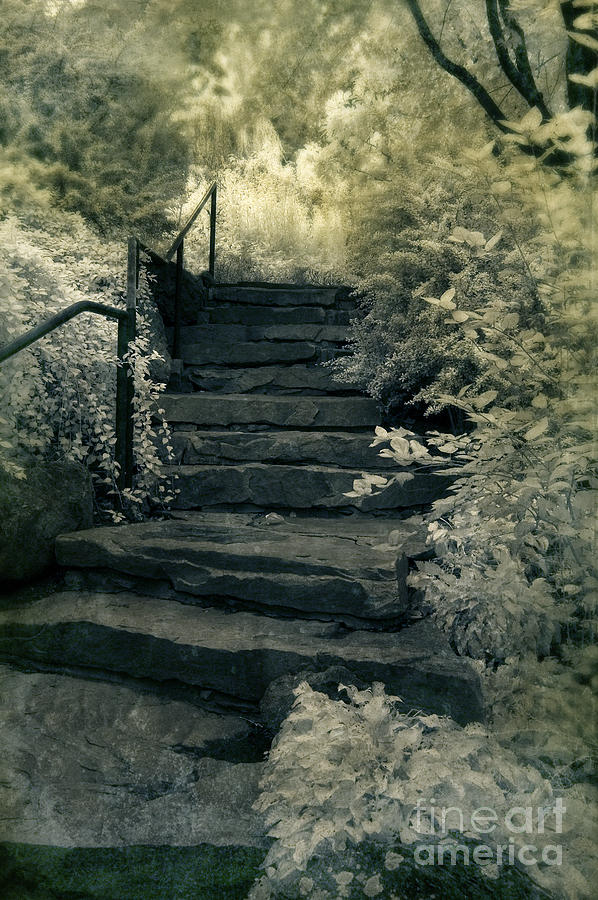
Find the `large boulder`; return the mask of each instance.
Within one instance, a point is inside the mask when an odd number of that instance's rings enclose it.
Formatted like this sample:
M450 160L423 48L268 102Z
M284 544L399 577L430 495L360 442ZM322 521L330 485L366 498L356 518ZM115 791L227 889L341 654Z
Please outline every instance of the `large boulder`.
M27 581L41 574L55 562L54 541L59 534L91 526L93 519L93 495L90 475L84 467L73 461L34 464L26 468L26 478L19 479L0 470L0 584Z

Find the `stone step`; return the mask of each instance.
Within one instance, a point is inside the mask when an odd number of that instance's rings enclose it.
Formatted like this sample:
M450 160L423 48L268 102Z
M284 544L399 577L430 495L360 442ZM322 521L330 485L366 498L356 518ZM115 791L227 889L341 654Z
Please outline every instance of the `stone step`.
M318 347L315 343L297 341L224 343L215 341L195 344L185 344L181 349L181 357L187 365L211 365L256 366L280 363L290 364L309 360L320 361L318 357Z
M344 432L267 431L263 432L198 430L191 432L174 432L172 441L176 463L185 465L232 464L240 462L307 463L323 464L354 469L389 469L396 473L397 465L395 460L379 456L379 448L370 446L372 442L372 434Z
M386 475L389 483L377 493L348 498L345 494L353 490L354 481L362 478L363 471L315 465L306 466L252 463L233 465L196 465L164 466L165 473L171 475L178 493L172 507L179 509L194 509L211 506L249 504L269 509L323 509L355 508L364 512L418 507L437 500L452 482L452 477L420 472L412 473L404 471Z
M334 287L263 284L215 284L209 287L208 302L212 304L216 301L224 301L250 305L295 306L307 305L325 307L333 307L338 300L346 296L348 291Z
M249 524L247 517L238 521L202 518L142 523L120 527L102 527L60 536L55 544L58 563L83 578L70 577L70 586L118 589L125 587L168 598L184 595L185 601L247 606L264 611L284 611L311 617L342 621L348 624L391 621L396 623L406 614L408 605L406 555L399 545L374 545L371 539L357 536L314 534L284 524L267 527ZM85 579L88 570L93 570L93 577Z
M191 685L258 704L273 679L307 669L323 669L339 665L367 683L383 682L388 693L402 697L407 709L419 709L429 713L448 714L461 724L484 716L478 675L465 659L455 656L443 635L427 620L396 633L346 632L340 625L289 619L280 620L247 612L228 613L214 608L205 609L129 593L114 594L63 592L14 608L0 610L0 653L5 661L18 661L23 665L69 666L108 676L115 673L156 682Z
M210 392L221 391L225 393L270 393L283 392L289 394L301 392L341 393L356 392L357 388L350 383L333 380L330 370L319 365L305 365L297 364L286 366L260 366L251 368L201 367L186 367L185 376L197 389Z
M253 326L258 325L281 325L320 324L344 326L348 325L355 312L347 309L326 308L315 306L282 307L270 306L256 306L241 304L227 304L219 301L216 305L207 305L197 312L197 324L241 324Z
M0 715L3 749L0 759L0 840L52 847L119 847L135 845L195 846L203 843L233 851L235 847L267 847L262 819L251 807L259 793L258 783L262 768L260 761L230 762L226 756L250 737L250 723L236 715L218 715L186 702L133 686L52 673L24 672L0 666ZM104 678L110 669L98 655L94 668L100 667ZM33 654L30 662L39 663L43 654ZM72 660L62 657L68 670ZM72 896L82 896L75 885ZM51 627L56 635L57 621Z
M171 423L186 423L209 426L243 424L262 424L293 428L371 428L379 423L379 414L376 402L369 398L358 396L343 397L301 396L271 396L260 394L221 394L208 392L192 394L165 394L160 397L161 408L165 410L165 419Z
M346 343L348 331L348 326L312 323L304 324L267 324L262 325L228 324L205 324L182 326L181 331L181 346L215 342L219 344L233 342L240 343L258 341L288 341L311 342ZM171 341L173 329L167 329L168 336Z

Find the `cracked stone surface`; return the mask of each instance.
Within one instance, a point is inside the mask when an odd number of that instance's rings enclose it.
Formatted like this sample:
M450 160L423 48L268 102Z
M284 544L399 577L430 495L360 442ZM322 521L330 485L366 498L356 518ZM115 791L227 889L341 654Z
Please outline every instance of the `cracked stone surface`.
M369 398L357 396L351 397L331 397L244 395L215 393L177 394L161 395L160 402L169 423L185 422L203 425L222 425L258 423L290 427L341 428L345 427L364 428L372 427L380 421L377 404Z
M149 522L123 527L103 527L61 536L56 545L58 563L69 569L93 569L105 575L107 585L116 583L110 575L115 572L134 577L117 583L135 589L136 582L146 587L149 579L159 583L151 593L175 597L177 592L208 600L213 603L236 600L265 610L283 608L299 613L351 621L355 618L375 621L400 618L409 606L406 578L405 550L422 548L421 537L405 535L405 546L375 543L374 539L309 533L300 529L290 530L284 524L273 527L256 527L248 522L235 524L229 520L212 522L205 516L199 520Z
M275 391L290 393L317 391L335 394L357 389L350 382L334 381L329 370L318 365L295 364L287 366L260 366L252 368L198 367L187 367L185 374L197 389L210 392L217 391L224 393L270 392Z
M375 494L348 498L345 492L351 492L354 480L361 478L363 471L317 465L302 466L253 463L235 465L192 465L168 466L164 469L176 478L175 485L179 491L173 504L174 509L192 509L223 504L238 505L248 503L267 508L297 509L322 508L334 509L354 507L363 511L390 510L424 505L437 498L450 483L450 477L428 473L393 473L390 484Z
M370 447L372 439L370 434L327 432L271 431L259 433L223 431L201 431L174 434L175 461L185 464L209 464L245 461L262 462L294 462L324 464L340 467L361 468L365 470L388 469L396 470L395 460L379 456L378 449Z
M248 726L242 718L209 713L188 703L163 699L128 687L50 673L27 673L0 666L0 713L3 751L0 757L0 840L66 847L111 847L127 845L192 845L203 844L265 847L264 828L250 804L257 798L261 763L231 763L209 756L212 748L245 736Z
M484 716L478 675L468 661L455 655L444 636L427 619L397 632L348 631L335 623L276 618L245 612L227 612L214 608L202 608L131 593L111 594L77 591L57 593L24 606L0 611L0 653L5 661L19 660L54 666L67 665L162 681L173 681L215 691L257 704L273 679L308 668L321 670L341 665L366 682L381 681L390 693L402 697L407 707L450 716L462 723Z
M225 364L238 365L257 365L273 363L289 363L313 359L316 357L317 348L314 343L295 341L284 342L247 342L230 344L226 343L211 342L196 344L185 344L181 350L181 357L185 363L196 365Z

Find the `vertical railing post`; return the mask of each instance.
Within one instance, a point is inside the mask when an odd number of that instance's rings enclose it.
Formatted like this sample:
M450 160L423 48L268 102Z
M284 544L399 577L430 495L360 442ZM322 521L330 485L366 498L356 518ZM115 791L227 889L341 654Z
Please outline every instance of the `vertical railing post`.
M213 279L214 278L215 270L215 249L216 227L217 197L217 188L215 184L211 197L210 216L210 235L209 258L209 272Z
M119 467L118 485L121 490L132 487L133 473L133 410L134 384L132 367L125 359L130 344L136 337L136 302L138 271L138 245L136 238L130 238L128 244L126 314L118 320L118 352L116 411L116 449L115 454Z
M128 345L136 339L136 304L137 298L139 254L137 238L130 237L128 243L128 261L127 294L126 302L127 314ZM134 372L132 366L127 365L127 424L126 447L125 482L127 488L132 487L134 462L133 444L134 430L133 414L134 410Z
M175 295L174 325L173 354L173 359L180 359L181 330L182 320L182 292L184 273L184 240L181 241L177 249L176 262Z

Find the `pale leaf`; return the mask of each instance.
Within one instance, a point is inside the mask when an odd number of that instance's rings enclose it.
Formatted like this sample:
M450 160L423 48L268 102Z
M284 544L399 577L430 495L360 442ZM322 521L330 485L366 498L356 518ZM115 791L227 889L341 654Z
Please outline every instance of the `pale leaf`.
M501 239L503 234L503 230L501 229L485 244L484 249L485 251L489 251L493 249L497 245ZM510 188L510 183L506 182L509 190Z
M439 447L438 450L443 453L450 454L454 453L459 449L458 445L450 442L448 442Z
M548 417L545 417L540 420L531 428L526 432L525 437L526 441L532 441L539 437L547 431L549 423Z
M453 287L442 294L438 302L441 307L445 309L455 309L456 305L453 301L456 292Z
M598 67L592 70L586 75L575 73L570 74L568 77L570 81L581 84L592 89L598 87Z
M542 115L540 111L537 107L533 107L522 119L519 124L520 131L525 132L530 132L535 130L542 124Z
M592 50L597 51L598 49L598 40L589 35L582 33L576 32L572 32L568 31L567 33L570 38L580 44L587 47Z
M499 393L495 390L490 390L483 393L477 397L473 401L473 405L476 409L481 410L486 407L495 400Z
M461 310L454 310L452 313L452 318L455 322L459 323L463 323L469 319L469 313Z

